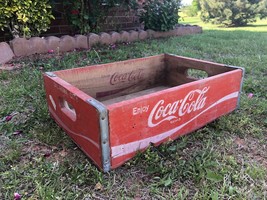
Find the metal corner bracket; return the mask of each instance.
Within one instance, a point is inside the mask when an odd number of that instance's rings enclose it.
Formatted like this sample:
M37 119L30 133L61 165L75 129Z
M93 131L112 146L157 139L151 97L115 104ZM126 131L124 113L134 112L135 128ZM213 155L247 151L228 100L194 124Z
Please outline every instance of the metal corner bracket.
M237 67L242 70L242 75L240 87L240 93L238 99L237 108L241 107L240 106L240 102L242 90L244 81L245 72L245 68L241 67Z
M240 106L240 102L242 90L244 81L245 72L245 68L243 67L234 66L228 65L224 65L227 67L231 68L238 69L242 70L242 75L240 87L238 99L236 110L237 108L238 110Z
M100 131L101 141L102 157L103 172L107 172L111 169L110 152L109 133L109 128L108 111L106 107L100 102L94 99L88 99L87 102L91 105L96 108L99 114L99 119Z
M52 72L45 72L46 75L50 77L58 77Z

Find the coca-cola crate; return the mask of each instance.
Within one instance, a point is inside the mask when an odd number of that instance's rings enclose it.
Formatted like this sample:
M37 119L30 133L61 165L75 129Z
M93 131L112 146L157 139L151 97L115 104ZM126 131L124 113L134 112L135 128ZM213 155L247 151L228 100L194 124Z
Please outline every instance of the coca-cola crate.
M173 140L180 136L191 132L203 126L221 116L231 112L238 107L244 70L241 68L200 60L167 54L92 66L45 73L44 78L48 107L51 115L56 121L95 164L104 171L108 171L121 165L134 156L139 151L145 150L150 144L157 145L169 140Z

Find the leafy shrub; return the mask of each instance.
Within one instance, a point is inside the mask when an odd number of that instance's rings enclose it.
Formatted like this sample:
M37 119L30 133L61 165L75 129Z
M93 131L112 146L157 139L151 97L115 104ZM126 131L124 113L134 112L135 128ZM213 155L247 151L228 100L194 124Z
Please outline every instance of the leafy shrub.
M211 22L214 24L219 24L227 26L241 26L246 25L251 22L255 22L257 17L263 18L267 16L267 0L200 0L201 12L201 19L205 22Z
M37 36L42 32L47 30L52 19L54 19L51 13L51 7L48 2L48 0L23 0L25 1L19 0L1 0L0 9L0 29L3 30L8 29L10 33L11 33L13 37L24 37Z
M179 18L178 14L178 10L180 6L180 0L163 0L165 1L157 0L147 0L144 4L143 10L141 11L140 16L140 22L144 22L145 28L146 29L150 29L158 31L167 31L173 29L174 27L178 22L178 18Z

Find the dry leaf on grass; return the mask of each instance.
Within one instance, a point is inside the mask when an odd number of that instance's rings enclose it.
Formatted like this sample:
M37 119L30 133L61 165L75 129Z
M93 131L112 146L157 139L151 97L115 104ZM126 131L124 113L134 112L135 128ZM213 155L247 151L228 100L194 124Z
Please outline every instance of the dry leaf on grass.
M102 184L99 182L95 185L95 190L102 190L103 188Z

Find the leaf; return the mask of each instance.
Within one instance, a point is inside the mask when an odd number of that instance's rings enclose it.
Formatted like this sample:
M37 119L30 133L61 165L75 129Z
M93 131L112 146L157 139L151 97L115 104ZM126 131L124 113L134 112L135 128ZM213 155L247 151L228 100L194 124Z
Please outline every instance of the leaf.
M230 185L228 190L230 195L233 195L234 191L235 193L235 188L231 186Z
M84 17L84 19L88 20L89 18L89 16L87 15L82 16Z
M212 181L216 183L223 181L223 176L215 173L215 172L208 170L207 169L207 173L206 177L207 179Z
M166 187L170 186L173 182L173 181L170 177L169 175L168 179L164 180L163 183L165 187Z
M176 145L173 145L169 147L168 150L173 152L174 151L178 150L177 149Z
M213 191L211 195L210 194L211 200L218 200L219 199L219 195L217 191Z
M102 190L103 188L102 184L99 182L95 185L95 190Z
M165 179L165 178L161 180L162 185L164 185L166 187L170 186L172 183L173 182L170 176L169 175L167 179Z

